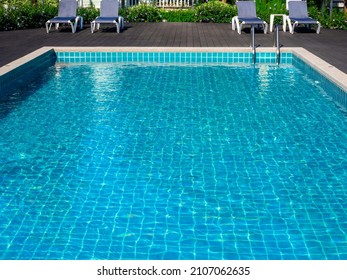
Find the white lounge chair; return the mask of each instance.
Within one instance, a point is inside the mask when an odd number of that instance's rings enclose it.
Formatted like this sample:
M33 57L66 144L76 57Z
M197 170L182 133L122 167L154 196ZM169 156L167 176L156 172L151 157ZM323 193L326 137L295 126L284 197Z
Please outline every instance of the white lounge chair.
M256 5L255 1L238 1L236 3L238 11L238 15L232 18L232 30L235 30L237 27L237 31L240 35L243 25L259 25L263 26L264 32L265 33L267 33L268 25L267 23L258 17L257 18L256 9Z
M83 18L80 16L76 16L77 12L78 2L77 0L60 0L59 3L58 14L59 15L51 19L46 22L46 30L48 34L52 26L52 24L56 24L55 25L56 30L58 30L60 24L67 24L71 25L72 33L75 33L77 28L78 23L80 23L80 27L82 30L83 26Z
M315 20L308 16L307 4L306 1L288 1L288 6L289 14L287 17L287 21L289 28L290 33L293 34L294 32L295 27L299 25L299 24L303 24L309 26L313 24L317 25L317 28L316 33L319 34L321 26L320 22L316 20Z
M119 16L118 9L119 11L119 4L118 0L101 0L100 5L100 15L96 19L91 22L91 33L94 33L95 29L99 29L100 28L100 24L115 24L116 26L117 33L121 33L120 32L124 27L124 21L123 17Z

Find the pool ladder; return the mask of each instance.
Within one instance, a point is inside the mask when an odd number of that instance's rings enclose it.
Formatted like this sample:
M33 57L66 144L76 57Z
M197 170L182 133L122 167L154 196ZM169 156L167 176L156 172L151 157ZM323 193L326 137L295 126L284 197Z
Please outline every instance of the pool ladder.
M281 56L280 50L281 46L279 40L279 27L277 23L275 26L274 39L274 43L273 45L276 49L276 61L278 65L280 64L280 60Z
M274 40L274 47L276 47L276 60L277 64L280 64L280 48L281 46L279 40L279 28L278 24L275 25ZM255 37L254 25L252 25L251 28L251 40L252 58L253 64L257 63L256 62L256 52Z
M254 25L252 25L251 28L251 41L252 55L252 59L254 65L256 62L256 51L255 40L255 36Z

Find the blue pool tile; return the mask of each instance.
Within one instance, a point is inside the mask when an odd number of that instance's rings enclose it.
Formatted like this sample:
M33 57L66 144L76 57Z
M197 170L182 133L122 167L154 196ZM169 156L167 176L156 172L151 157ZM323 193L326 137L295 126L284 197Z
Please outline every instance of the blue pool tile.
M6 217L6 229L0 224L0 245L6 252L0 253L2 259L217 259L343 259L347 257L344 188L346 162L343 157L346 152L345 117L333 103L321 93L327 89L335 94L336 88L325 82L318 83L314 72L305 73L300 67L267 65L275 62L275 54L258 54L258 60L267 64L250 66L252 56L248 53L201 53L109 53L101 54L84 52L80 54L57 54L58 58L80 62L88 61L121 62L123 65L101 65L97 74L106 79L93 79L97 65L83 64L76 76L76 65L60 67L58 76L55 68L49 69L42 80L28 86L31 93L23 98L18 94L7 104L11 119L4 116L1 123L2 138L0 143L1 201L9 207L0 210L0 215ZM171 64L167 67L143 67L142 62L158 60ZM220 58L228 64L212 68L205 66L206 62L219 63ZM179 68L175 65L194 60L204 67L185 65ZM113 79L108 79L117 69L122 74ZM275 84L277 77L284 77L283 83ZM149 77L159 77L155 83L149 82ZM283 58L293 59L287 53ZM84 82L71 78L77 76ZM239 63L235 67L228 63Z

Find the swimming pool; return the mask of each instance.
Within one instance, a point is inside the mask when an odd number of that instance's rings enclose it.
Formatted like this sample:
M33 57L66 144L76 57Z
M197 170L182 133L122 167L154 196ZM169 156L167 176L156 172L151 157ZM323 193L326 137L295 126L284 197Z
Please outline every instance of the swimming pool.
M0 168L1 177L0 213L0 259L347 259L346 185L347 179L347 118L345 107L333 101L323 88L333 86L303 72L300 62L287 63L280 66L265 64L249 65L225 63L221 61L205 61L191 65L184 61L169 61L162 64L132 60L127 59L118 63L61 62L52 67L37 81L3 99L1 105ZM57 54L58 59L76 57L75 53Z

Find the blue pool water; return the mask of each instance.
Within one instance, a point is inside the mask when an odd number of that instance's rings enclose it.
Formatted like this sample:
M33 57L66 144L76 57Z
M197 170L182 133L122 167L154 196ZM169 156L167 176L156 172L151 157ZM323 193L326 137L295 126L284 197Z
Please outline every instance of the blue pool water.
M2 100L0 106L0 259L279 259L347 259L347 112L333 102L321 89L319 81L312 80L292 65L276 66L174 66L94 64L68 65L58 64L52 68L38 81Z

